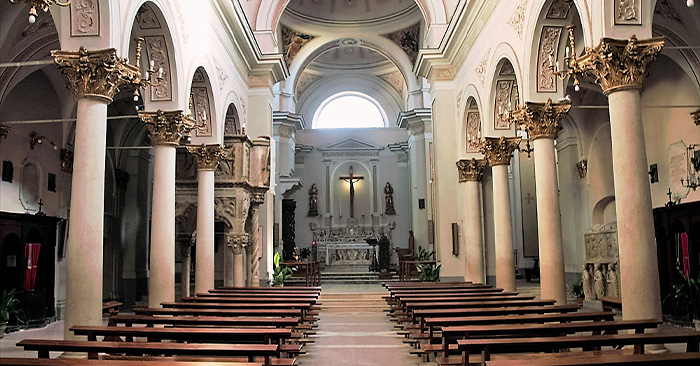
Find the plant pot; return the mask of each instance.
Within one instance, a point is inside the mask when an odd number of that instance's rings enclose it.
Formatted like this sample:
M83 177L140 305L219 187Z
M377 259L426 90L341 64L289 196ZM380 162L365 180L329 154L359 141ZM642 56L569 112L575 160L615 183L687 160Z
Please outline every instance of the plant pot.
M7 324L6 322L0 322L0 339L4 337L5 331Z

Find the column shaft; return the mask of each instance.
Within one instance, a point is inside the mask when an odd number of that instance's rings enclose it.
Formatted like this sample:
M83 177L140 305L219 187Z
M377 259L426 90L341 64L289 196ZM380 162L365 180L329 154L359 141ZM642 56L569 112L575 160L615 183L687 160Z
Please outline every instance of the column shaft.
M497 287L504 289L504 291L515 291L515 277L511 213L508 180L508 165L497 165L492 167L494 211L494 215L496 267L496 275Z
M465 218L466 256L467 263L466 274L466 280L476 283L485 283L484 258L484 246L481 215L480 181L466 181L465 186L466 199L465 206Z
M182 258L182 262L181 285L181 297L190 297L191 279L190 273L191 271L191 255L184 255Z
M64 325L64 339L79 339L68 330L75 325L102 325L103 253L104 189L107 105L105 101L88 98L78 99L72 186L71 191L69 239L67 245L67 274L69 279L66 283L66 319Z
M170 145L160 144L155 146L155 155L153 189L152 222L151 237L149 292L149 307L160 307L162 302L174 302L175 274L175 178L176 148Z
M214 196L215 178L213 170L208 170L200 169L198 172L198 193L197 216L197 233L196 256L195 279L195 289L196 293L204 293L214 288L214 242L215 238L214 227Z
M611 124L613 167L615 186L615 197L618 227L618 234L620 265L621 292L624 319L661 319L661 308L657 253L656 248L650 186L647 170L647 161L640 103L640 91L632 89L616 91L608 95Z
M233 287L244 287L244 257L242 251L238 252L233 252Z
M555 299L559 305L566 304L566 291L565 272L561 226L558 184L555 157L554 140L550 138L540 138L533 141L534 149L537 210L541 288L541 298L546 299Z
M231 248L226 247L224 257L224 286L229 287L234 286L234 265L233 261L234 261L233 257L234 255Z

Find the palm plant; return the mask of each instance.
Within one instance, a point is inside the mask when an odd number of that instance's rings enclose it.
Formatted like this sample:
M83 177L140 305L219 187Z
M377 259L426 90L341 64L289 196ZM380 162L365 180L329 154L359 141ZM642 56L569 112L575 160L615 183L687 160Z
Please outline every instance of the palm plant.
M283 286L284 282L291 277L293 273L293 269L289 267L284 267L280 265L281 259L279 253L275 253L273 260L273 264L274 266L273 271L272 286L274 287L279 286Z
M686 317L690 320L700 320L700 276L697 278L686 277L682 274L682 280L672 286L671 291L665 301L672 299L676 310L683 312L685 317ZM683 310L687 310L684 313Z

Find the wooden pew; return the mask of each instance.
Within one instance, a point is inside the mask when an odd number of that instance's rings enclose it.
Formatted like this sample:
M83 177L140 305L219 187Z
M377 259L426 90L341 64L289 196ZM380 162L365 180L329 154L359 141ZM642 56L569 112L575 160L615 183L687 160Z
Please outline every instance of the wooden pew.
M557 350L574 348L593 349L598 349L602 347L618 347L628 345L635 345L634 354L643 354L643 345L652 344L679 343L686 343L686 352L698 352L700 347L700 332L692 331L684 331L670 334L662 333L587 335L578 335L547 337L515 338L496 338L462 339L457 341L459 350L463 352L462 357L462 365L466 365L470 352L481 353L481 364L485 365L493 353L517 353L550 352Z
M263 303L227 303L205 302L165 302L161 304L164 308L182 308L205 309L210 309L225 310L247 308L270 309L297 309L301 310L301 317L302 321L312 320L306 316L311 307L311 303L307 302Z
M151 339L156 341L167 340L186 341L215 343L220 341L225 343L256 342L268 344L277 343L282 340L291 338L292 330L287 328L230 328L226 327L204 328L176 328L142 327L96 326L74 326L69 329L76 335L87 336L88 341L96 341L98 336L126 337L129 342L136 336Z
M88 353L88 359L98 359L98 353L120 353L130 355L162 354L175 355L208 356L246 356L251 363L255 357L264 357L264 365L271 365L271 358L277 356L279 346L275 344L205 344L146 342L107 342L60 340L27 339L17 343L17 347L22 347L27 351L37 351L39 358L48 359L50 352L79 352Z
M676 353L652 354L609 354L591 355L590 353L580 354L578 352L557 354L557 357L538 358L535 365L542 366L580 366L584 365L595 366L630 365L656 365L679 366L695 366L700 364L700 352ZM533 359L525 359L523 360L494 360L485 362L487 366L529 366L533 365Z
M186 326L191 326L250 327L261 326L266 327L293 328L299 325L300 321L300 317L230 317L208 316L160 316L138 315L117 315L110 318L108 325L115 326L122 324L128 327L135 325L143 325L151 327L155 325Z
M294 309L288 308L276 309L262 308L252 309L248 308L222 309L192 308L133 308L134 313L138 315L169 315L176 316L180 315L201 316L237 317L246 316L264 316L297 317L301 317L302 313L300 309Z
M410 310L433 309L472 308L488 308L511 307L517 307L546 306L555 304L555 300L549 299L542 300L504 300L499 302L477 301L448 301L450 300L440 301L412 302L405 302L405 308Z
M123 306L123 303L115 301L107 301L109 302L104 302L102 305L102 313L110 315L110 316L118 314L121 306Z
M207 293L198 293L194 296L201 297L243 297L247 296L268 297L274 297L297 298L311 298L318 299L319 294L311 293L301 293L259 292L217 292L215 293L209 292Z
M195 297L183 297L180 302L198 302L221 303L273 303L296 302L301 302L315 304L317 299L314 297L302 297L304 298L287 297L282 295L282 297L250 296L227 296L205 297L193 296Z
M220 291L259 291L263 292L270 291L286 291L295 292L300 291L321 292L321 286L302 286L280 287L233 287L221 286L213 290Z
M105 360L83 359L48 359L26 358L0 358L0 365L31 366L214 366L209 362L185 361L171 361L162 358L146 360ZM218 366L262 366L262 363L236 362L228 362L216 361Z

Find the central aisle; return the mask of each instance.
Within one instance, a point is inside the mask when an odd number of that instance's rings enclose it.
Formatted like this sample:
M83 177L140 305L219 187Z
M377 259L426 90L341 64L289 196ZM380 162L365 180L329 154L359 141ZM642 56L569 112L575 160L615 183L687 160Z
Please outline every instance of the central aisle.
M421 364L420 358L409 354L410 346L402 344L403 337L398 336L384 309L389 309L382 297L389 294L381 285L324 285L319 300L322 304L315 343L307 345L307 354L298 358L302 366L369 366L373 365L414 366Z

